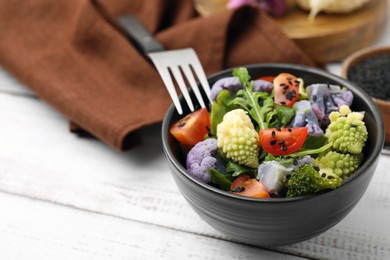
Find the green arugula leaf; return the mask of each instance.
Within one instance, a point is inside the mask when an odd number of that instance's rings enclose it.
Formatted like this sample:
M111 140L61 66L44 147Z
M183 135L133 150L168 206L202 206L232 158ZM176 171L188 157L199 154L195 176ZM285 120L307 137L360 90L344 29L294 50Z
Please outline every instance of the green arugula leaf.
M275 108L272 112L274 113L269 113L267 116L267 122L269 127L275 127L278 125L282 127L283 127L287 126L290 121L292 120L295 115L295 110L292 108L275 104Z
M257 174L257 169L254 169L249 167L234 163L232 161L228 161L227 165L225 170L233 177L236 177L244 173L248 173L254 176L258 175Z
M249 82L251 78L246 68L242 67L237 68L233 69L232 74L234 76L238 77L240 81L244 86Z
M329 143L323 145L323 146L316 148L312 149L308 149L300 150L294 153L288 155L288 156L293 157L302 157L306 155L320 155L325 152L333 146L333 143L331 142Z
M250 115L256 122L258 125L259 129L264 129L268 127L265 121L266 117L266 113L272 111L273 101L271 106L270 103L272 102L267 102L266 105L260 106L260 98L267 100L269 96L269 94L265 92L253 92L252 87L253 89L253 81L248 81L250 80L250 76L246 68L241 67L233 70L233 76L237 76L244 87L244 89L237 92L237 97L243 98L236 104L240 104Z
M228 112L238 107L232 101L233 98L228 90L222 90L218 95L216 100L213 102L210 114L210 133L215 136L216 134L216 128L218 124L222 122L223 118L224 115Z
M328 138L323 135L324 136L314 136L308 135L306 138L305 142L303 145L302 149L315 149L319 148L323 146L327 143L328 139Z
M232 182L224 175L218 171L213 168L209 168L207 172L211 177L213 184L214 184L219 188L226 191L230 191Z

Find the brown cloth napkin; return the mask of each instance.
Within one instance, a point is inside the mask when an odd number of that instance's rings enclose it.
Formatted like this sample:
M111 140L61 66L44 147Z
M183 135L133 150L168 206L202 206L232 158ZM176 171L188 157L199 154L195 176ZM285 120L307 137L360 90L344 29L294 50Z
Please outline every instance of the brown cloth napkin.
M307 57L291 40L286 37L274 21L264 13L249 7L224 12L208 18L198 17L190 0L106 0L102 1L84 0L0 0L0 65L73 122L101 140L119 149L126 149L131 141L134 130L161 121L171 101L156 70L109 21L120 15L131 14L136 15L151 33L168 49L175 49L193 47L198 54L207 75L225 68L254 63L279 62L314 65Z

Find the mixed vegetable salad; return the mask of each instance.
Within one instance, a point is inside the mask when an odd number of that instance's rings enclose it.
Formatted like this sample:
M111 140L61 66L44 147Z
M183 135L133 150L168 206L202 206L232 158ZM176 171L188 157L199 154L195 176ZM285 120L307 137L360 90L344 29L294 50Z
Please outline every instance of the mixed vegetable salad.
M363 150L368 134L364 121L364 112L354 112L350 109L353 99L353 93L345 87L323 83L304 85L304 80L287 73L252 80L246 68L235 68L232 77L221 78L213 85L211 97L213 101L210 109L203 108L191 113L171 126L170 133L184 146L188 148L186 159L186 168L194 178L234 194L257 198L292 197L307 195L330 189L335 189L358 169L363 159Z

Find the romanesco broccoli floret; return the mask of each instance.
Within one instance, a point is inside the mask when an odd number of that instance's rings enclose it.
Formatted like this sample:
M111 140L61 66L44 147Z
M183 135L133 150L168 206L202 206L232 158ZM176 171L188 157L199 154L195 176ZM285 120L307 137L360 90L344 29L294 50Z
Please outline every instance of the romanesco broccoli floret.
M360 154L361 153L367 139L368 135L367 129L363 120L364 113L360 112L352 112L348 106L344 105L340 107L340 112L333 112L328 116L331 122L327 128L325 134L329 141L333 143L333 149L342 153Z
M333 173L331 169L327 168L321 169L317 169L312 164L306 163L295 169L293 171L291 175L286 184L287 190L286 197L293 197L311 194L324 190L329 189L336 189L341 185L342 181L340 177Z
M221 148L226 157L231 159L235 162L239 164L254 168L257 168L259 164L258 158L259 144L259 139L257 131L256 131L252 122L246 111L242 109L235 109L225 114L221 123L217 127L217 131L218 147Z
M325 167L329 168L337 175L344 180L350 176L358 169L363 158L363 154L356 154L358 155L350 154L344 154L334 151L330 151L325 155L321 157L316 159L317 165L321 168L325 168Z

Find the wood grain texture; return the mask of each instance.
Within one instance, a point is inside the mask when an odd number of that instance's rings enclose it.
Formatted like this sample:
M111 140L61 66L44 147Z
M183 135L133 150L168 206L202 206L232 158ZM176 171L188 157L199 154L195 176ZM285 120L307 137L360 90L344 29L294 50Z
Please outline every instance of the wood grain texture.
M73 248L69 238L60 242L66 252L86 258L85 252L96 250L93 245L100 248L120 247L142 249L136 252L135 256L141 255L146 238L150 236L149 251L165 249L160 245L161 241L154 238L166 233L179 234L180 247L166 249L171 251L166 254L174 259L183 252L191 252L193 243L200 243L195 251L206 250L207 255L191 255L193 259L202 259L207 256L214 260L210 252L220 252L226 259L226 247L236 248L237 259L247 259L246 250L255 250L251 247L242 247L210 227L197 216L179 193L170 175L161 146L159 125L146 128L140 133L142 144L127 152L120 153L93 139L79 138L67 131L67 120L38 99L1 92L0 85L0 118L5 122L0 129L0 191L34 200L26 200L13 196L4 195L7 199L0 199L2 211L8 222L0 220L0 232L8 237L14 234L2 253L10 255L17 245L33 245L39 255L48 244L55 248L49 255L62 248L57 245L52 245L47 241L54 241L58 233L73 230L72 225L79 228L79 222L88 227L80 233L76 233L77 237L95 236L99 233L106 233L113 220L117 230L128 230L112 240L82 240L80 244L88 244L87 248L77 248L79 255L75 251L69 252ZM270 250L298 256L316 259L385 259L390 256L390 227L387 223L390 212L390 176L387 171L390 167L390 157L382 156L370 187L360 203L343 221L322 235L304 242L284 247L272 248ZM39 212L44 212L41 222L48 223L48 227L39 236L41 243L33 242L37 237L26 231L37 225L40 217ZM143 229L147 233L140 239ZM9 226L14 227L17 231L9 230ZM121 255L115 255L117 259L121 259ZM4 77L0 82L8 81Z
M92 259L96 260L121 259L143 260L148 259L167 259L171 260L194 259L207 259L211 260L222 259L270 259L285 260L290 259L297 260L301 258L230 242L159 227L94 213L90 213L56 205L5 194L0 192L0 205L2 209L7 208L0 216L0 259Z
M308 56L318 63L327 63L342 60L355 51L371 45L380 38L385 28L388 10L388 0L372 0L361 8L348 14L331 14L321 13L312 21L308 21L308 12L303 11L297 5L291 5L288 9L286 15L276 20L286 34L297 43Z

